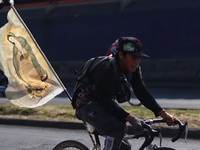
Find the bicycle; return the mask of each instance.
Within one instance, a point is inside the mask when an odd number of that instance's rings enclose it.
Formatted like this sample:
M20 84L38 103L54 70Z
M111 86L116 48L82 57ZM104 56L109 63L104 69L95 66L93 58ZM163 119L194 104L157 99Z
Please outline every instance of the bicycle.
M167 122L163 119L150 119L148 120L143 120L141 123L144 129L144 130L142 133L130 135L125 136L123 140L138 139L141 137L145 137L145 139L139 150L144 150L145 148L148 150L176 150L170 147L163 147L161 146L162 142L162 138L161 131L160 129L156 127L152 127L152 124L157 123L163 123ZM71 148L79 150L101 150L101 145L100 141L99 136L101 136L92 126L84 122L85 125L93 144L93 148L89 148L82 143L78 141L74 140L70 140L64 141L56 145L53 149L54 150L67 150ZM187 137L187 131L188 133L187 126L187 122L184 123L184 124L179 120L175 120L175 124L179 125L178 132L178 134L174 137L173 137L171 141L174 142L178 140L182 135L185 130L185 141ZM155 136L159 136L160 138L160 146L155 145L157 144L152 144L152 140L153 141Z

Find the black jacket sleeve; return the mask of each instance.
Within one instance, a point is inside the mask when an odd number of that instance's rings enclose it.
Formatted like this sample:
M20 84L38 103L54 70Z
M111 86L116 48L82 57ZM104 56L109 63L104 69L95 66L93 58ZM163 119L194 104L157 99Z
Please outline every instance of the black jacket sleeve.
M155 116L159 116L159 112L162 110L161 106L160 106L149 92L147 89L143 80L142 73L141 74L141 69L139 66L138 69L133 74L131 81L132 87L136 97L137 97L144 106L154 112Z

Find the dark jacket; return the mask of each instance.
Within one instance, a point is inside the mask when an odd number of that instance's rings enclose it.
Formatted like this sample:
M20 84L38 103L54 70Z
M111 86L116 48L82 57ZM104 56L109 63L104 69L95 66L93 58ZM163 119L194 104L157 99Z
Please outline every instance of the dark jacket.
M110 56L106 57L107 56L99 58L91 58L89 66L86 62L87 67L83 68L80 74L76 85L75 90L73 97L73 104L74 108L80 107L86 103L90 101L95 101L99 103L105 110L120 120L124 121L128 114L124 109L122 109L116 101L118 100L122 101L126 101L130 99L130 86L131 86L136 96L141 102L144 106L153 111L156 116L158 116L158 114L162 109L155 100L150 94L147 90L143 81L140 67L133 73L123 72L120 67L117 56L113 57Z

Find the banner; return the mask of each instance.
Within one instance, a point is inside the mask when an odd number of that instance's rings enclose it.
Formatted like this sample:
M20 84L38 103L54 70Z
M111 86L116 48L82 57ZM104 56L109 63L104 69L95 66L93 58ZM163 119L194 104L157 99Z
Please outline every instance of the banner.
M15 105L22 107L26 107L31 108L40 106L46 103L59 94L64 90L56 77L55 72L53 72L52 68L47 61L44 56L37 44L32 37L28 29L15 9L12 7L8 13L7 17L9 22L3 26L0 30L0 68L8 79L9 83L6 90L6 97Z

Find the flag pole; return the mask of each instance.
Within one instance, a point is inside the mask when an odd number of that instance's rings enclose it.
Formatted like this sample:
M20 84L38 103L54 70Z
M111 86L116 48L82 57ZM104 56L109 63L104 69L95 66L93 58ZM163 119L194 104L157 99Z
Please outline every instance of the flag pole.
M13 5L14 7L14 0L9 0L9 2L12 8Z
M14 6L14 1L15 0L10 0L11 8L12 8L16 15L23 25L29 34L33 41L36 45L38 49L44 58L51 69L53 73L59 82L62 87L66 93L68 97L70 100L71 102L72 100L72 99L69 93L64 85L58 76L48 60L38 44L30 31L20 16ZM11 1L13 2L12 4Z

